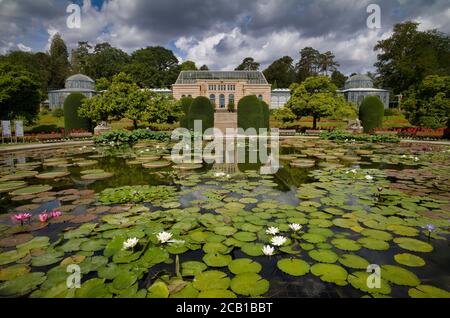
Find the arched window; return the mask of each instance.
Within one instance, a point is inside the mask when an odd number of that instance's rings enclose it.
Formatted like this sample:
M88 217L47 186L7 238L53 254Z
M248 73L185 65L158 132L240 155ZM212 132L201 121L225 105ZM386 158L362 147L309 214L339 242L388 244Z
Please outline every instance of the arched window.
M220 108L225 108L225 96L226 95L222 94L220 96Z
M188 97L192 98L192 95L190 94L189 93Z
M215 106L216 102L216 98L214 94L211 94L210 96L210 100L213 105Z
M263 101L263 97L264 96L260 95L258 97L260 101Z
M229 104L234 104L235 103L235 99L234 94L230 94L229 97Z
M187 96L183 94L182 97L183 98L185 98Z

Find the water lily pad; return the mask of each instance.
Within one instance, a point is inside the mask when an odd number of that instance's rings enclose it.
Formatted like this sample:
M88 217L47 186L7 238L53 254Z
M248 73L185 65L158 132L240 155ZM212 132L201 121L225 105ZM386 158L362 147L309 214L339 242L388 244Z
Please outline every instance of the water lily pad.
M209 290L203 291L198 294L197 298L203 298L203 299L207 298L226 299L237 298L236 294L228 290L218 289L220 290Z
M344 254L339 258L339 262L343 265L349 268L356 269L362 269L366 270L370 264L367 260L357 255L353 254Z
M398 254L394 255L394 258L397 263L411 267L421 267L425 265L426 264L424 260L420 257L412 254L406 253L401 253L403 254Z
M233 228L235 227L227 226L219 226L214 228L214 232L217 234L225 236L231 236L237 232L237 229Z
M22 181L8 181L6 182L0 182L0 193L4 193L9 192L13 190L19 189L24 187L28 184L26 182Z
M418 252L429 252L433 251L433 246L425 242L415 239L403 237L399 237L401 238L395 238L394 241L396 243L402 248L409 251Z
M222 267L226 266L232 261L232 257L229 255L224 255L217 253L208 253L210 254L206 254L203 258L204 263L211 267Z
M29 234L16 234L18 235L14 235L0 239L0 247L13 247L19 244L22 244L29 241L33 238L33 235Z
M30 170L26 170L24 171L17 171L11 174L1 177L0 181L15 181L27 178L33 177L39 173L36 171Z
M254 257L263 255L262 248L263 250L264 244L260 243L246 243L241 246L241 251L246 254Z
M256 234L251 232L238 232L233 235L233 237L236 239L240 241L247 242L255 241L257 238Z
M203 272L195 276L193 281L193 285L196 289L201 291L210 290L216 290L220 289L223 290L227 289L230 285L230 278L223 272L214 270L210 271Z
M387 229L398 235L410 237L418 236L420 233L420 231L414 228L402 225L395 224L391 224L387 226Z
M361 246L358 242L348 239L340 238L338 238L331 241L331 243L337 248L346 251L358 251L361 247Z
M185 287L181 290L175 293L170 295L170 298L186 298L184 299L191 298L197 298L198 294L199 296L199 291L193 287L193 284L188 282Z
M18 264L8 267L0 269L0 281L6 281L14 279L20 276L22 276L28 273L31 269L28 265L24 264Z
M52 187L48 185L33 185L35 186L30 186L23 188L18 189L10 193L12 196L21 195L36 194L49 191L53 188Z
M307 233L302 236L302 239L310 243L316 244L317 243L325 242L327 239L327 238L319 234L309 233Z
M179 164L175 165L171 168L178 170L195 170L200 169L204 166L201 164Z
M321 280L327 282L334 283L340 286L347 286L347 278L348 274L346 270L342 267L338 265L332 264L325 264L319 263L315 264L311 267L311 273L316 276L320 277Z
M64 253L59 251L53 250L47 250L45 253L39 256L35 257L32 258L32 266L46 266L51 265L57 263L61 261L64 255Z
M207 265L201 262L195 261L186 261L188 262L183 262L181 265L182 272L182 276L195 276L199 274L207 269Z
M85 174L81 176L81 179L84 180L102 180L112 178L114 175L114 173L104 172L101 173Z
M391 293L391 288L389 284L383 279L380 279L380 288L370 288L368 282L371 278L370 277L371 274L366 272L355 272L348 275L348 282L355 288L365 292L376 294L381 294L386 295Z
M31 292L35 289L46 280L45 273L39 272L34 272L32 273L28 273L11 280L9 280L1 284L0 285L0 297L18 297L26 295Z
M234 274L251 273L258 273L261 271L262 267L260 264L250 259L246 258L243 258L234 260L230 263L228 265L229 270Z
M277 262L277 267L283 272L292 276L301 276L305 275L309 272L310 268L309 264L303 260L297 259L282 259Z
M203 247L203 251L206 253L214 253L227 254L229 250L229 247L221 243L213 243L209 242L211 243L206 243Z
M144 163L141 165L145 168L150 169L156 169L168 167L172 164L171 162L163 160L159 161L156 161Z
M113 283L113 287L116 289L121 290L126 289L132 286L137 280L137 279L136 275L130 272L122 272L114 278Z
M369 237L364 237L366 238L362 238L358 239L358 243L359 243L364 247L371 250L375 250L379 251L384 250L388 250L389 248L389 243L386 242L381 240L376 239Z
M236 293L245 296L257 296L265 294L269 289L269 281L265 280L259 275L255 273L243 273L235 276L231 281L230 285L232 290Z
M397 285L408 286L412 286L412 287L416 286L420 284L420 280L415 274L410 271L400 267L392 265L383 265L381 268L381 277L384 279Z
M105 171L102 169L93 169L89 170L85 170L80 172L81 175L94 174L102 173Z
M339 256L337 254L330 250L323 249L319 249L317 250L313 250L308 253L311 258L319 262L324 263L334 263L338 260Z
M375 239L384 241L388 241L392 240L392 236L390 233L383 231L371 229L366 229L361 232L362 235Z
M420 285L413 288L409 289L408 293L410 297L415 298L450 298L450 292L444 290L433 286L427 285Z
M54 171L52 172L42 173L35 176L36 178L41 179L47 180L59 178L62 178L70 175L70 172L68 171Z

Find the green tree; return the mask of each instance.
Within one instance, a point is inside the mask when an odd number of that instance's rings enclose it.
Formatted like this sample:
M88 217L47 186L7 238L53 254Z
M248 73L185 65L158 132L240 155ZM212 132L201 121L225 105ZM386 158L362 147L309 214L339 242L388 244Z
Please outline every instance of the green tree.
M108 43L100 43L95 45L93 53L88 55L86 58L86 62L85 69L86 74L94 79L98 79L104 77L110 80L116 75L123 71L128 63L130 59L129 55L125 52L117 48L113 47Z
M126 71L140 87L157 88L165 88L171 86L177 79L180 69L178 60L171 50L157 46L159 47L149 47L135 51L132 55L130 64L126 67Z
M290 86L295 80L296 75L292 57L285 56L275 61L265 70L263 72L268 82L272 85L274 89L279 87L286 88Z
M330 51L328 51L324 53L319 55L318 60L318 61L320 65L320 70L322 74L328 76L329 72L329 71L333 72L337 70L337 68L341 65L339 63L335 61L335 55Z
M294 83L291 87L291 97L285 106L291 111L283 111L288 114L293 113L298 121L303 116L313 116L313 128L317 129L317 122L320 118L327 117L335 117L344 116L349 118L356 117L356 110L352 105L336 94L336 87L327 76L318 76L308 78L301 84Z
M97 78L95 85L95 89L98 91L103 91L109 89L109 88L111 84L109 80L107 78L103 77L98 79Z
M197 69L195 62L191 61L184 61L180 66L181 71L196 71Z
M248 57L243 60L243 62L234 70L239 71L244 71L242 70L249 71L255 71L259 69L260 65L259 63L254 60L254 58L250 57Z
M87 71L89 60L89 58L91 54L92 47L88 42L84 41L82 42L78 42L78 46L77 48L72 50L71 58L71 62L72 72L75 74L81 73L82 74L87 74L88 70Z
M362 102L359 109L359 118L362 122L363 127L365 133L373 133L374 129L382 127L384 115L384 106L379 97L375 96L366 96Z
M204 66L201 66L199 70L204 71L209 71L209 69L207 65L202 65Z
M68 59L68 52L66 44L62 38L59 33L58 33L53 36L49 52L50 58L50 77L49 88L56 89L63 88L65 83L66 79L70 73L70 65Z
M64 115L65 133L70 135L70 131L80 129L89 130L90 126L90 122L85 118L83 118L78 115L78 111L81 105L83 100L87 97L80 93L72 93L65 99L64 104L63 113Z
M299 83L303 82L305 80L309 77L318 75L320 70L320 66L319 61L320 52L312 47L306 47L301 50L300 55L300 60L296 65L297 79Z
M338 88L343 88L345 85L346 80L347 82L348 77L347 77L339 71L335 69L331 75L331 80L334 85Z
M31 73L18 66L1 63L0 66L0 115L1 119L6 120L18 119L23 118L29 123L38 115L40 102L41 98L39 88L39 83L33 80L33 77Z
M150 123L167 123L172 124L179 121L184 114L182 107L182 102L174 100L172 96L156 93L151 93L148 99L147 106L143 113L143 119Z
M429 128L437 128L446 127L450 118L450 76L444 76L430 75L424 79L416 90L411 89L407 93L404 101L402 107L407 118L412 124Z
M378 42L374 49L379 52L378 56L378 60L375 64L377 72L380 76L380 81L382 86L391 88L395 94L399 94L411 89L416 89L427 75L446 75L450 74L450 37L435 30L427 31L423 32L418 30L419 23L411 22L406 22L395 25L393 35L389 38Z

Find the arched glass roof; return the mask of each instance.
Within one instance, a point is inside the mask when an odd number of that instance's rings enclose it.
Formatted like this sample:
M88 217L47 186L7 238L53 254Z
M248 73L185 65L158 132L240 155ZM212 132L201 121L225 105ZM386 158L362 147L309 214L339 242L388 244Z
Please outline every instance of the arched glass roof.
M251 84L268 84L268 83L262 72L258 71L182 71L179 76L175 84L195 84L199 80L244 80Z

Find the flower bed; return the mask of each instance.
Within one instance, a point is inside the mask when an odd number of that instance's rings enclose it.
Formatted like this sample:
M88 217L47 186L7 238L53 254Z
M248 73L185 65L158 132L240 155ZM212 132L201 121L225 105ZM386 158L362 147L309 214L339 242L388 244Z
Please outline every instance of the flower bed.
M375 132L377 134L384 134L386 133L391 134L395 134L402 138L409 138L426 139L430 138L431 139L443 139L446 129L442 128L438 129L432 129L419 127L399 128L388 128L376 129Z

